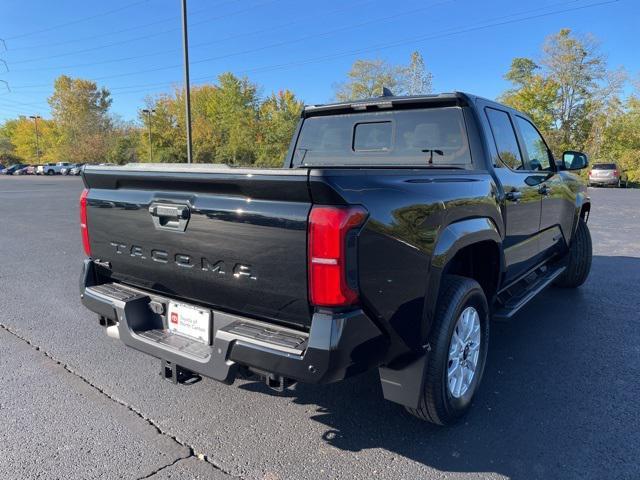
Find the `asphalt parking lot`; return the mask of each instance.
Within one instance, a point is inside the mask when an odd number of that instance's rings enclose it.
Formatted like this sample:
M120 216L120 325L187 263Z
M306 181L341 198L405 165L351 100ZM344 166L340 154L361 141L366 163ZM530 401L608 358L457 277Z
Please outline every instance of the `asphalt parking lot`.
M462 478L565 479L640 478L640 327L640 190L590 189L593 205L589 222L594 244L593 268L587 284L575 291L548 289L509 323L493 325L488 364L483 383L471 414L460 425L440 429L417 421L399 407L383 400L376 372L330 386L299 385L283 394L270 393L261 383L241 381L230 387L207 379L190 386L176 386L159 378L159 362L107 338L94 316L79 304L78 280L82 258L77 201L83 183L76 177L0 177L0 479L187 478L311 479L330 478L403 479Z

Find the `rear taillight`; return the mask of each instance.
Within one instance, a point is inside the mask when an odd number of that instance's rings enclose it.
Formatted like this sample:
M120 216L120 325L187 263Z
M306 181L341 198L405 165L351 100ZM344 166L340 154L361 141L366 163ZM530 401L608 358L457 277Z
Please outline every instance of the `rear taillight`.
M593 173L591 169L588 173L589 176L592 176Z
M309 214L308 247L309 291L311 304L318 306L333 307L352 305L358 302L357 278L356 239L357 227L362 225L367 216L366 209L358 207L314 206Z
M89 189L84 189L81 194L80 199L80 225L82 240L83 247L84 251L87 256L91 256L88 227L87 224L87 196L89 192Z
M616 170L613 171L613 176L616 177L620 176L619 175L619 172Z

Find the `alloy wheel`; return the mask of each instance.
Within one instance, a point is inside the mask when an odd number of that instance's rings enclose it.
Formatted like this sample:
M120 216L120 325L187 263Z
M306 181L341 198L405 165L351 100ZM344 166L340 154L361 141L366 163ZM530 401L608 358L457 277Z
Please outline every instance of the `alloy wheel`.
M469 389L474 379L478 365L480 350L481 337L480 318L477 310L470 306L465 308L459 317L453 332L449 348L447 378L447 385L450 393L453 397L458 398L462 397Z

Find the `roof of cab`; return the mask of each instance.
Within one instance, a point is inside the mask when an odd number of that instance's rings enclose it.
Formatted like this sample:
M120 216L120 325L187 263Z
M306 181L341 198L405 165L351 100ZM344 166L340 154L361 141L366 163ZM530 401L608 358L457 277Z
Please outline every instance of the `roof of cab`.
M335 113L347 110L355 111L376 110L381 110L397 108L410 108L422 105L437 106L470 106L475 105L478 101L502 109L506 109L515 112L517 111L512 108L495 101L479 96L463 92L456 91L448 93L408 96L399 96L389 95L358 100L325 104L311 105L306 105L303 110L302 117ZM521 111L516 113L523 115Z
M333 111L350 110L365 110L369 108L385 109L400 106L405 106L425 104L441 104L466 105L472 102L475 98L475 96L460 92L445 93L408 96L396 96L390 95L358 100L305 106L303 112L303 116L311 115L317 113Z

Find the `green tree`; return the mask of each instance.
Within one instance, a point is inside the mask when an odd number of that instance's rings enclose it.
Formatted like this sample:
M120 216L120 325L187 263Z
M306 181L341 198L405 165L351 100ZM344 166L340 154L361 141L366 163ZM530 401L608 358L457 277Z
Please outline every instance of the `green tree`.
M12 138L15 127L16 120L8 120L0 125L0 164L6 166L16 163L23 162L23 158L17 155L14 144L12 142Z
M527 86L533 78L536 72L540 67L531 59L521 57L517 57L512 60L511 68L504 77L520 88Z
M218 136L216 155L216 163L223 163L233 165L251 165L256 160L256 155L254 142L256 137L258 104L258 87L246 78L239 78L230 73L224 73L218 77L215 100L207 106L206 117L212 121Z
M505 78L514 84L515 88L508 90L500 97L500 101L528 114L547 137L553 137L556 126L556 121L554 107L557 97L558 85L553 79L545 77L540 73L540 67L531 60L526 58L515 58Z
M256 145L259 101L257 93L258 87L245 78L239 78L230 73L224 73L219 76L217 84L207 84L195 87L191 91L193 159L197 163L224 163L234 165L252 165L257 157L257 149ZM151 127L154 156L154 161L169 162L186 162L186 133L183 89L176 89L172 95L165 94L155 98L147 99L147 108L154 109L155 113L151 117ZM148 132L145 128L140 131L141 138L138 153L140 158L147 162L148 156ZM140 119L147 128L147 116L140 113Z
M590 37L578 38L571 35L570 29L562 29L559 33L551 36L547 39L543 48L544 54L542 62L548 72L548 76L558 84L558 95L555 105L555 115L559 123L558 128L560 135L559 140L565 148L569 148L572 144L584 145L587 135L589 115L593 112L592 105L593 100L598 96L600 84L606 78L606 65L604 57L599 53L597 43Z
M288 90L284 90L277 93L273 93L261 103L259 113L258 136L257 142L258 148L256 165L270 167L281 167L293 134L301 114L303 103L296 98L294 93Z
M112 127L111 120L108 110L112 102L109 91L105 88L99 88L95 82L83 79L69 77L63 74L54 81L54 92L48 101L58 130L57 153L60 160L75 162L95 162L102 161L107 155Z
M500 99L504 102L529 114L540 127L557 154L567 149L583 149L592 152L598 151L602 136L597 130L602 124L603 116L611 107L616 98L622 83L622 77L607 70L606 60L599 50L598 44L591 36L577 37L568 29L563 29L547 38L543 46L542 58L539 63L527 58L515 58L505 77L515 86L503 94Z
M54 121L41 118L38 119L38 136L36 139L36 128L34 120L27 117L22 116L18 118L6 121L0 129L0 152L3 151L7 154L11 154L22 161L32 163L52 161L56 158L57 134L57 127ZM38 156L38 148L40 152L40 156Z
M153 146L153 162L186 162L186 136L184 122L184 113L181 109L182 90L176 88L173 94L164 94L151 98L146 98L146 108L154 110L150 120L151 134ZM149 161L149 151L147 115L140 111L139 118L143 124L143 128L139 130L140 139L138 143L137 156L143 162Z
M109 163L122 164L138 162L138 152L140 140L140 131L135 125L131 123L114 120L113 130L110 137L110 144L105 159Z
M613 117L604 130L603 135L603 146L602 151L607 153L599 158L604 161L615 161L619 163L622 169L628 172L629 179L634 182L640 182L640 96L631 95L623 105L621 113Z
M394 66L382 60L356 60L347 75L349 79L344 83L335 85L335 98L339 101L345 101L369 98L382 95L383 87L389 88L393 92L397 94L403 93L404 89L404 72L402 67Z
M12 140L17 122L14 118L10 120L6 120L0 127L0 155L2 155L4 159L13 158L13 157L17 158L15 151L15 147ZM2 164L6 163L5 159Z
M393 65L383 60L356 60L347 75L348 81L334 85L336 101L346 101L376 97L382 95L383 87L387 88L396 95L410 94L414 95L430 93L432 84L432 74L427 71L422 55L416 51L411 54L409 65Z

